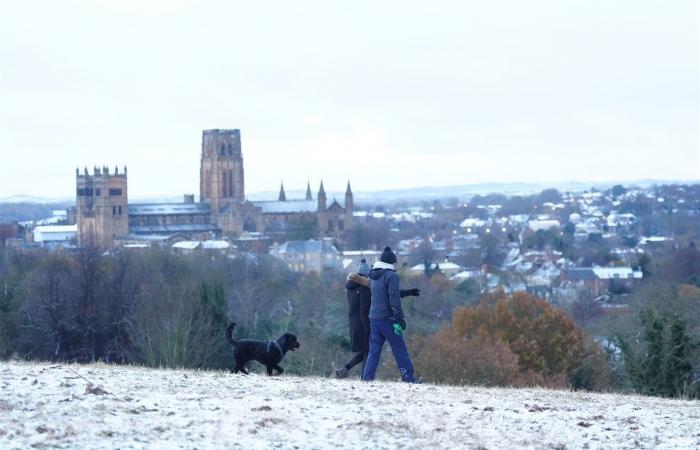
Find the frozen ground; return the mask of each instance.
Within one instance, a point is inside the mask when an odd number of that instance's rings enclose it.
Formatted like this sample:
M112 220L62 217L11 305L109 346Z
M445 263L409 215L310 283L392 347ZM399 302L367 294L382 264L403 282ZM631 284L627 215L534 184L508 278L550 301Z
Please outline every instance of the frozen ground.
M484 448L488 449L539 448L700 448L700 403L644 397L530 389L496 389L403 384L388 382L363 383L355 380L231 375L227 373L184 370L156 370L123 366L0 363L0 449L51 448L89 449L96 448L333 448Z

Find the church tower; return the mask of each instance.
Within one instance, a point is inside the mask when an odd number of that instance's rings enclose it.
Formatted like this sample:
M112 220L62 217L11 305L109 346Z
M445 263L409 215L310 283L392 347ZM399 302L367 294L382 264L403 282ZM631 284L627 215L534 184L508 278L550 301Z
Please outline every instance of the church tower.
M216 214L224 207L228 205L233 201L239 202L245 200L244 183L244 174L240 134L240 129L213 129L203 131L200 173L200 202L206 202L210 204L212 212Z
M104 248L113 247L115 239L127 237L129 230L127 182L127 173L126 166L121 174L117 167L112 174L107 166L100 168L96 166L90 175L86 167L82 174L76 168L76 222L78 229L77 237L79 246L95 245Z

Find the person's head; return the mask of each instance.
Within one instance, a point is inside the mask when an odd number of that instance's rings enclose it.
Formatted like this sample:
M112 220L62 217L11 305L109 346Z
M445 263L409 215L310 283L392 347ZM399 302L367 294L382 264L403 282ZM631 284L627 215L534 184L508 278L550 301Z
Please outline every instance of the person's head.
M368 276L370 269L369 265L367 263L365 258L362 258L359 263L357 269L357 273L364 276Z
M388 264L396 264L397 260L396 255L392 252L390 247L386 246L388 247L385 247L380 257L380 261L381 261Z

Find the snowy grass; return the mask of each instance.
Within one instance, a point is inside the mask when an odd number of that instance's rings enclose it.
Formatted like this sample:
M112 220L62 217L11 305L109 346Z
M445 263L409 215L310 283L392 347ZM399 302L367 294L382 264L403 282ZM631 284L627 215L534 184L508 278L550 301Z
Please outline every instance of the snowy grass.
M471 448L475 449L560 448L700 448L700 402L623 395L532 389L505 389L404 384L391 382L364 383L357 380L231 375L221 371L157 370L138 367L5 362L0 364L0 449L51 448L242 448L313 448Z

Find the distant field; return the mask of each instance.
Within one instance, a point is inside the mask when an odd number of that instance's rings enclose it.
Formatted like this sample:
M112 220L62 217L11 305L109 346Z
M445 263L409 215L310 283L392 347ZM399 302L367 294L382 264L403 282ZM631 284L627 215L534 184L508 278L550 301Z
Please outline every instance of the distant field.
M700 448L700 402L659 399L646 397L530 389L497 389L404 384L388 382L363 383L357 380L230 375L221 371L157 370L123 366L10 363L0 363L0 448L242 448L386 448L395 449L418 448Z

